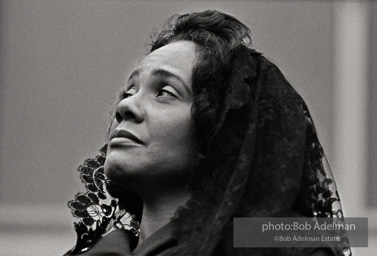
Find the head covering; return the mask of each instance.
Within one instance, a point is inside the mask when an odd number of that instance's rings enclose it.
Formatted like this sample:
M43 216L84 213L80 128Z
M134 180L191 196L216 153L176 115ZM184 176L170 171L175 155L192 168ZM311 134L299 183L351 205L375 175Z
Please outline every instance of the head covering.
M186 204L178 209L172 221L174 235L179 243L174 249L175 255L309 255L317 248L233 248L233 217L295 217L299 216L314 217L343 218L340 201L331 171L328 166L323 150L319 142L313 122L305 102L286 80L278 68L258 52L241 45L238 49L233 64L231 79L226 89L218 124L210 140L205 154L200 155L189 182L191 197ZM82 220L75 224L79 239L76 248L87 247L112 227L117 220L132 217L117 207L118 202L106 195L105 177L103 173L103 164L106 152L102 148L102 155L93 160L87 160L79 170L88 190L87 194L78 194L75 201L69 201L69 207L73 210L73 214ZM335 255L350 255L347 237L343 237L341 248L333 248ZM93 220L87 210L97 207L103 212L99 220ZM137 222L128 223L133 231L137 229Z
M179 210L175 221L177 236L183 241L178 249L182 254L209 255L217 247L218 255L240 255L248 251L252 252L256 255L286 255L301 255L305 252L314 251L314 248L276 249L233 248L233 234L232 217L293 217L297 216L343 218L338 195L331 172L327 167L327 162L322 148L319 142L313 122L305 102L286 80L278 68L256 51L241 46L233 66L231 81L227 89L223 108L218 126L207 151L190 183L192 190L192 196L186 207ZM347 239L343 241L346 248Z

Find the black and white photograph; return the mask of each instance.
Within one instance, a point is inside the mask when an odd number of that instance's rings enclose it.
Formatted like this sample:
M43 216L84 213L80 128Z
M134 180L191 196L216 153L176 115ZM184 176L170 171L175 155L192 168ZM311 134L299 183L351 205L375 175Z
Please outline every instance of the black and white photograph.
M0 255L10 256L59 255L124 255L273 256L377 256L377 1L367 0L127 0L0 0Z

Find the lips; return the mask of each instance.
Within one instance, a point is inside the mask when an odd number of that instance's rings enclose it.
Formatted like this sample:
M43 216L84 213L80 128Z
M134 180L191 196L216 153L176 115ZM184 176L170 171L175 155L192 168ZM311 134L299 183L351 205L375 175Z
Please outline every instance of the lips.
M138 144L143 144L143 141L142 141L137 137L133 134L125 130L115 130L111 133L110 140L111 141L116 138L122 138L130 140Z

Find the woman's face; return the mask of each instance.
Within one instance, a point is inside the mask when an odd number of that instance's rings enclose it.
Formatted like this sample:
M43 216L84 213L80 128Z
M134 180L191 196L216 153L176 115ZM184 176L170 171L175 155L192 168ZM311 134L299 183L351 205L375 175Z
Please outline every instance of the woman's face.
M139 186L147 185L152 186L181 186L186 184L194 151L194 141L191 112L193 94L192 89L192 73L196 58L196 48L194 42L184 41L178 41L160 48L149 54L131 74L116 110L116 116L111 127L110 138L105 166L105 173L112 182L132 190L143 189Z

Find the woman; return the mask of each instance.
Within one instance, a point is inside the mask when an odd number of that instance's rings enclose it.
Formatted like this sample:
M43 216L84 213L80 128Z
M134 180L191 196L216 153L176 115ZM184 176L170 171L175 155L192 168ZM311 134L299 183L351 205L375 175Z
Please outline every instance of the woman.
M75 200L69 202L73 215L82 219L74 225L78 236L77 245L67 254L163 255L350 255L345 236L343 248L233 248L233 217L293 217L297 216L343 218L338 196L311 118L306 104L285 79L279 69L251 47L250 31L245 25L230 15L212 10L171 17L163 31L158 34L152 42L150 52L132 73L120 97L109 132L108 145L101 149L101 154L94 159L89 159L78 169L88 191L77 195Z

